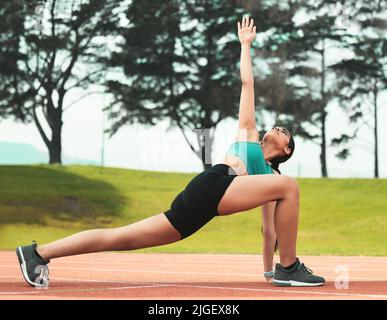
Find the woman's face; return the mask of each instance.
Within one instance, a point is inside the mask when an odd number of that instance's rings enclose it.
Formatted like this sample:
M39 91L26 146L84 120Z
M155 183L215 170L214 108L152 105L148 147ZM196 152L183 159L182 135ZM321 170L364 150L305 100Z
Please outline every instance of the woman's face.
M282 127L273 127L272 129L266 132L262 140L263 143L272 145L274 148L278 150L278 156L289 154L291 150L288 146L290 139L290 134L288 130L286 128Z

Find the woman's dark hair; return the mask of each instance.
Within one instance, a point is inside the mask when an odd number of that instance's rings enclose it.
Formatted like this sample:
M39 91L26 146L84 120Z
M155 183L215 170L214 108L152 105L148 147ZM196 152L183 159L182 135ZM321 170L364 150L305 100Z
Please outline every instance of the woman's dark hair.
M291 150L290 154L282 156L272 159L271 164L272 169L276 171L280 174L282 174L281 173L279 169L279 164L287 161L293 155L295 148L295 143L292 135L290 133L290 138L288 146Z

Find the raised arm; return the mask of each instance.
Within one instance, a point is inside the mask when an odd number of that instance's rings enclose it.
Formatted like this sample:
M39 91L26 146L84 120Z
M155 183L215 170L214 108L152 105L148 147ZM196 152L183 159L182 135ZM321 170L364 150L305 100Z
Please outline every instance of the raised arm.
M256 33L256 28L254 25L254 20L247 17L243 17L242 22L238 22L238 35L241 45L240 70L240 74L242 86L241 92L239 112L239 132L240 140L255 141L259 141L259 135L256 128L255 117L254 92L254 81L250 51L252 41L255 39Z

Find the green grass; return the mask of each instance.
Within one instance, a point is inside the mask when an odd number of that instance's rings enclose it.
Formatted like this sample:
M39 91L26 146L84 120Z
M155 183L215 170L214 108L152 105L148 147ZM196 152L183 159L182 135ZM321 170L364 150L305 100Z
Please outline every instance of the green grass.
M33 239L41 243L46 243L86 229L112 227L125 225L164 211L169 208L171 202L195 174L168 173L89 166L41 166L0 166L0 249L13 249L18 245L28 243ZM301 190L301 203L298 248L298 254L331 255L387 255L387 179L298 179ZM195 234L185 240L171 245L141 250L139 252L197 252L220 253L260 253L262 240L260 233L261 217L260 208L225 217L217 217Z

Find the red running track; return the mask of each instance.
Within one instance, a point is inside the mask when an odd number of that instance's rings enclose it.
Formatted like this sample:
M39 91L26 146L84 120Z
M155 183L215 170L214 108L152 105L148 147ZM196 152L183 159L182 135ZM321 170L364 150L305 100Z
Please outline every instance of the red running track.
M300 256L301 260L317 274L325 277L327 281L326 285L319 287L286 288L276 287L266 283L262 275L262 257L257 255L193 254L150 254L128 253L103 253L83 255L52 260L50 264L50 287L46 289L38 289L28 286L23 280L15 253L11 251L0 251L0 299L160 299L300 299L387 299L387 257ZM348 278L348 288L343 287L345 283L339 280Z

